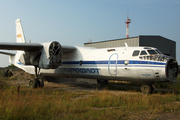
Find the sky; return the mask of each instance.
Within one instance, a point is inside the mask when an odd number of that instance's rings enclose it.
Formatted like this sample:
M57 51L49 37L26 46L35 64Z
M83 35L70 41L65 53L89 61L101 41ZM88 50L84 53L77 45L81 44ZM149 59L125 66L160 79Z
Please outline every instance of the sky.
M27 42L31 41L33 43L41 43L55 41L59 41L63 45L82 46L90 40L93 42L108 40L126 38L126 26L125 22L127 18L127 14L129 13L129 17L131 20L129 27L129 37L135 37L139 35L159 35L177 42L176 43L176 58L180 65L180 22L180 0L50 0L0 0L0 14L1 18L0 23L0 42L16 42L15 21L16 19L20 18L21 20L25 36ZM9 57L5 55L0 55L0 67L5 67L11 64L7 61L9 61Z

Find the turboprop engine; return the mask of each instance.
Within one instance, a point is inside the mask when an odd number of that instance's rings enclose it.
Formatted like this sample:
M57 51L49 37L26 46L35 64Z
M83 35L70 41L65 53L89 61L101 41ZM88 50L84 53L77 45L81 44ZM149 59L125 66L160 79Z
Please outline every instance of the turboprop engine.
M36 66L40 68L47 69L54 69L58 68L61 64L62 54L62 48L59 42L55 41L54 42L42 43L41 45L43 46L41 50L37 51L24 51L22 55L21 55L19 60L22 64L27 65L32 65Z

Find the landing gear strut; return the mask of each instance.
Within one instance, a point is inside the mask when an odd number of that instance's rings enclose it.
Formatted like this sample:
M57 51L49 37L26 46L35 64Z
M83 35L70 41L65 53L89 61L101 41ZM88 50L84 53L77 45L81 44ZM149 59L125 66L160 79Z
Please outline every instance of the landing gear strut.
M37 71L37 66L35 66L35 72L36 78L32 80L30 80L29 84L29 88L33 88L42 87L40 88L44 87L44 80L38 77L39 71L40 73L40 67L38 73Z

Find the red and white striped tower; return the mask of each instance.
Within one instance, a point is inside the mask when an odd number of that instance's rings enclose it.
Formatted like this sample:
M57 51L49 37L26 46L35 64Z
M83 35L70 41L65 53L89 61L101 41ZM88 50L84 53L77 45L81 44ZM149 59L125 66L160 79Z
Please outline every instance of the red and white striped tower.
M129 23L131 23L131 21L128 16L127 14L127 21L125 22L126 24L126 38L129 38Z

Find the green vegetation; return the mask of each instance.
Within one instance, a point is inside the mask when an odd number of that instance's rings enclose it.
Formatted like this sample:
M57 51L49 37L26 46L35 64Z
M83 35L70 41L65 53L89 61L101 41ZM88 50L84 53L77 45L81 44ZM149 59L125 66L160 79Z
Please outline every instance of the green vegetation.
M138 82L134 82L118 81L110 81L110 84L108 85L108 89L115 90L127 90L140 91L140 88L143 83ZM179 91L180 94L180 76L178 76L176 81L175 83L169 82L157 83L153 84L155 85L155 88L162 89L170 89L170 90L175 92ZM116 86L118 87L114 86L111 86L111 83L116 83L116 85L120 85L123 87ZM135 88L130 88L133 87ZM129 87L130 86L132 87Z
M36 120L73 119L83 120L86 119L100 120L107 119L139 119L141 116L141 119L155 119L157 115L170 113L171 114L176 115L180 114L180 94L170 93L163 93L159 92L151 95L143 94L140 92L131 92L134 91L138 91L140 90L125 88L121 88L117 89L111 82L108 86L103 87L99 92L95 87L93 91L77 91L69 90L69 85L65 90L60 87L57 89L53 89L49 87L34 89L30 89L22 85L18 94L18 86L11 86L4 82L0 81L0 119L5 120L23 120L27 119ZM180 90L180 78L179 76L176 83L161 83L155 84L159 88L165 88L175 90ZM21 81L28 78L31 79L33 76L26 74L22 71L20 71L13 76L3 81L8 81L17 80ZM135 86L139 86L139 84L133 83L115 83L118 84ZM122 89L128 91L123 93Z
M114 92L106 90L98 91L96 90L92 92L88 91L76 91L78 92L63 90L64 89L56 90L46 88L40 89L30 89L26 87L21 87L20 91L21 92L17 93L17 86L8 86L7 84L0 82L0 119L13 120L20 119L18 120L25 119L30 119L35 120L33 119L43 120L48 119L46 120L63 119L94 119L129 119L141 115L146 114L154 116L159 113L165 113L180 114L180 95L173 94L167 93L169 94L161 94L145 95L137 92L136 94L131 93L127 94L122 93L118 94L115 90Z
M14 65L12 64L6 67L7 68L11 69L14 68L18 68Z
M157 83L156 86L158 88L162 88L175 90L179 90L180 92L180 76L178 76L177 79L178 80L174 83L169 82L165 83Z

